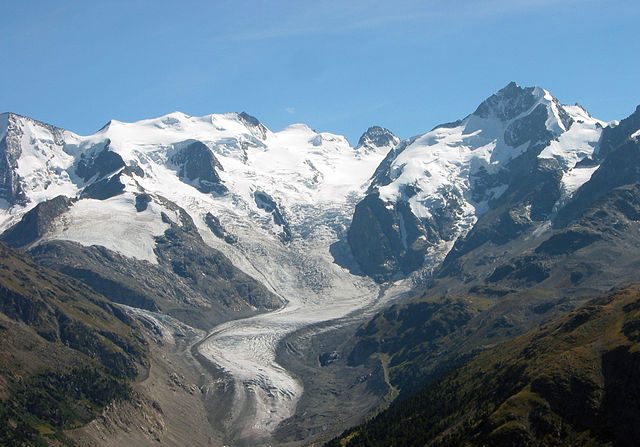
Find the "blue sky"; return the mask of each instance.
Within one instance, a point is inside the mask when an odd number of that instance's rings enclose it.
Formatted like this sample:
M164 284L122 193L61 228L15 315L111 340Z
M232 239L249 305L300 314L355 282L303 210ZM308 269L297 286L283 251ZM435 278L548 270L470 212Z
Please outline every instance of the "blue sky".
M607 120L625 117L640 103L640 2L633 0L502 0L288 1L171 1L155 0L99 1L22 1L3 2L0 18L0 110L20 113L84 134L94 132L111 118L128 121L162 115L176 110L195 115L233 111L248 111L275 131L295 122L304 122L318 130L345 134L353 143L369 125L382 124L405 138L425 131L439 123L454 120L471 112L483 99L512 80L522 85L542 85L565 103L581 102L596 117Z

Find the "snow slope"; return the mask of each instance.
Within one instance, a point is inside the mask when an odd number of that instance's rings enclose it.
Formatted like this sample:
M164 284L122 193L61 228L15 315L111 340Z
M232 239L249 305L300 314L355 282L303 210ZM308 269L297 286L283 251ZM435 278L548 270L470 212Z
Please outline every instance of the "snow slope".
M37 203L59 195L76 196L87 183L75 174L75 166L84 155L108 145L109 150L120 155L127 166L141 167L143 175L129 174L121 178L130 193L143 192L163 197L187 209L200 227L206 228L203 217L208 211L224 220L257 223L264 233L276 235L279 229L270 214L258 206L254 197L256 191L268 194L277 203L288 223L307 238L313 230L313 223L326 216L337 216L333 223L339 228L349 216L344 209L363 190L368 179L385 154L385 148L378 151L353 149L344 137L327 133L318 133L304 125L293 125L279 132L271 132L260 124L254 125L235 113L194 117L177 112L162 117L133 123L111 122L94 135L83 137L64 131L53 132L50 127L25 118L18 120L21 134L20 146L22 150L17 169L30 201L26 206L6 206L2 213L5 228ZM230 193L222 197L203 193L176 175L178 169L170 160L172 153L190 141L200 141L208 146L220 162L224 170L218 173ZM67 229L65 234L73 240L89 243L104 238L101 228L89 226L83 230L83 237L72 237ZM104 209L127 218L118 199L100 202ZM80 200L70 212L72 220L85 213L96 213ZM156 235L156 231L149 226L148 239ZM130 250L119 248L121 254L131 256Z
M136 212L134 204L135 200L132 194L128 193L104 200L86 199L78 201L73 205L68 213L64 214L42 241L55 240L65 240L77 242L85 246L100 245L125 256L157 264L157 259L153 251L155 244L154 237L162 235L170 226L162 221L160 212L172 213L160 205L153 203L143 212Z
M551 141L539 152L538 159L556 160L562 171L563 203L587 180L598 166L581 166L579 162L592 157L605 123L592 117L580 106L563 106L547 91L538 87L524 89L512 83L480 105L476 112L457 122L437 127L431 131L406 141L393 151L386 167L373 183L370 192L378 193L380 199L390 211L402 202L407 203L413 215L438 233L438 237L424 235L422 239L428 253L426 257L427 269L438 265L459 237L466 235L481 216L505 193L509 185L499 174L510 169L508 164L549 137ZM407 230L403 227L404 217L400 215L400 232L404 241Z

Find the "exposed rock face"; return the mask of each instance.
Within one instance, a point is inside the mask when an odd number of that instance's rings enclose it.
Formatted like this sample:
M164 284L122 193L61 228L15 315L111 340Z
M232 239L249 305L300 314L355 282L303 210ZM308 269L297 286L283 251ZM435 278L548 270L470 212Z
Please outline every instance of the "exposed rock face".
M109 146L110 142L107 140L104 145L100 146L91 152L81 154L81 157L76 166L76 174L82 178L86 183L93 179L101 179L108 175L116 172L125 167L125 164L121 156L116 153L109 150Z
M368 128L366 132L362 134L355 149L363 148L366 150L370 150L389 149L395 147L400 141L400 139L388 129L378 126L373 126Z
M238 114L238 118L251 130L253 135L257 138L261 140L265 140L269 131L258 119L253 116L246 113L247 112L242 112Z
M81 197L102 200L119 195L124 191L124 185L120 179L120 175L126 168L125 162L120 155L110 150L110 143L108 139L104 144L99 145L86 153L82 153L75 169L76 175L83 179L86 185L82 191Z
M22 217L21 221L16 224L3 233L0 237L3 241L14 247L24 247L35 242L46 234L50 229L56 218L65 213L68 209L73 200L64 196L59 196L53 199L39 203Z
M142 194L138 194L136 195L135 204L136 210L139 212L145 211L148 207L149 203L153 200L149 194L143 193Z
M223 185L217 170L223 171L223 167L215 156L205 144L199 141L187 142L185 146L178 148L176 153L171 158L171 162L178 167L180 179L194 185L202 192L206 193L223 194L227 192L227 188Z
M254 194L255 204L261 209L272 215L275 224L281 227L281 231L279 235L280 238L283 243L290 242L292 238L292 234L290 226L275 200L267 193L260 191L255 191Z
M359 260L360 266L365 273L371 276L376 280L382 282L397 273L409 273L422 265L425 254L426 230L409 210L406 203L399 203L390 209L386 207L376 194L370 194L356 206L354 217L348 232L348 239L354 257Z
M603 134L603 142L606 155L599 168L595 171L590 180L579 189L572 200L559 213L554 223L558 226L567 225L570 221L581 216L594 202L614 189L624 185L634 184L640 182L640 141L630 136L640 128L640 107L631 117L621 122L619 126ZM615 147L615 142L620 143Z
M19 203L26 203L27 199L22 189L20 182L20 177L16 171L17 165L17 161L21 154L21 149L19 143L21 136L20 132L15 123L14 114L5 114L0 117L4 122L6 128L5 132L0 141L0 198L6 201L10 204Z
M237 242L237 238L233 235L227 233L217 217L210 213L205 214L205 222L215 236L221 239L230 244L233 244Z
M0 114L0 199L5 200L10 206L17 205L25 205L30 201L24 187L25 180L19 173L18 162L23 154L22 145L24 140L29 141L32 137L28 128L38 128L44 130L50 139L46 142L50 146L62 147L64 142L62 129L11 113Z
M601 140L599 145L599 149L596 155L598 159L603 159L614 150L619 147L635 133L640 129L640 104L634 112L628 117L622 120L616 125L608 126L603 130ZM637 142L637 137L635 139Z
M534 87L521 88L515 82L511 82L498 92L492 95L482 103L478 107L474 113L477 117L488 118L494 115L502 121L508 121L517 117L528 110L534 105L536 101L533 95Z
M517 237L533 224L549 219L556 205L566 194L562 179L575 166L554 152L564 134L572 132L585 140L584 146L592 144L602 126L581 109L573 108L567 110L547 92L539 88L522 88L512 83L482 103L473 114L460 121L439 126L427 134L400 143L388 155L375 172L366 198L357 206L348 235L348 241L354 256L364 273L382 281L424 268L429 270L437 267L447 253L453 258L487 242L505 242ZM573 125L578 117L580 121L578 128ZM586 148L577 158L586 156Z
M274 309L281 305L281 301L259 283L235 268L223 254L205 244L188 214L176 206L166 202L179 215L178 222L165 215L163 216L169 227L162 236L157 237L156 250L158 265L122 256L101 246L85 247L73 242L63 241L42 242L30 251L34 258L44 265L81 280L97 291L115 302L149 310L159 310L196 327L206 329L235 315L243 315L259 310Z

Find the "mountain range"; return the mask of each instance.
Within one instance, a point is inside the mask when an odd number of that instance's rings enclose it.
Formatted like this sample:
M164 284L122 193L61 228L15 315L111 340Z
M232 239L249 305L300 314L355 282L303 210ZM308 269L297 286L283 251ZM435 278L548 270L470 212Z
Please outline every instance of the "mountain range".
M1 277L3 330L30 335L7 340L3 355L42 356L35 346L50 346L45 371L18 363L4 375L0 416L8 419L5 443L15 442L17 431L41 442L85 445L162 444L304 445L329 439L375 412L390 407L366 425L344 433L339 445L390 445L412 414L433 427L395 445L466 442L472 445L511 445L506 440L519 439L535 445L594 441L631 446L628 431L638 413L630 411L619 423L606 422L608 366L597 359L614 355L608 350L590 348L588 361L571 363L580 371L605 368L589 385L606 400L590 407L593 422L579 422L556 408L557 388L536 388L542 354L522 359L534 340L563 345L547 357L583 347L586 340L570 331L552 330L600 303L588 336L614 338L592 341L633 352L633 334L620 338L618 312L634 327L630 292L610 292L638 281L640 201L640 108L622 121L605 122L592 117L581 105L564 105L545 89L509 84L482 102L472 114L404 141L378 125L367 129L354 147L343 137L296 124L275 133L246 112L194 117L179 112L133 123L111 121L93 135L83 136L12 113L0 114L0 226L4 269L14 273ZM73 382L77 370L121 384L122 394L94 397L79 395L61 407L66 419L25 406L25 376L35 384ZM494 399L477 391L507 374L515 383ZM550 409L543 419L552 429L532 428L536 404ZM62 329L69 319L82 327L82 343ZM198 428L180 420L186 407L203 422ZM509 420L507 404L528 410ZM445 408L424 404L443 397L450 398ZM57 384L44 401L60 400ZM127 411L136 424L117 418L118 411ZM460 393L481 393L477 405ZM11 278L24 270L18 291ZM121 357L117 369L110 363L116 352ZM561 379L575 381L573 372Z

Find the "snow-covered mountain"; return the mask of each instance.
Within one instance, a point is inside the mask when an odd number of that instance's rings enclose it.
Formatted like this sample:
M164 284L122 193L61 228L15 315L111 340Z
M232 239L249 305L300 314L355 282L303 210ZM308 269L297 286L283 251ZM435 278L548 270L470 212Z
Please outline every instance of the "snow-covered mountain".
M162 117L133 123L112 121L95 134L85 137L12 114L4 114L0 119L4 165L2 171L3 226L7 227L35 204L62 195L102 200L100 208L110 208L114 226L119 219L129 224L136 196L144 193L161 196L186 208L200 228L206 228L205 213L224 209L234 215L234 220L248 220L274 235L283 236L296 229L301 233L308 233L311 222L322 218L313 208L328 216L352 198L351 193L357 193L390 147L389 141L377 147L374 141L353 150L343 136L316 132L304 125L293 125L275 134L246 113L191 117L181 113L173 113ZM152 261L152 239L167 226L159 223L159 213L166 210L152 198L147 212L156 214L156 219L137 219L148 243L138 250L121 246L122 239L103 240L105 246L126 255ZM69 217L71 224L57 230L53 237L91 243L97 235L104 239L104 231L88 234L90 228L79 230L74 216L94 213L92 201L75 203ZM124 202L129 202L132 206L125 210ZM224 226L227 215L220 222Z
M512 83L487 99L465 119L439 126L422 135L402 141L383 127L371 126L353 148L344 137L296 124L275 133L245 112L192 117L179 112L133 123L112 121L93 135L83 136L14 114L0 114L0 230L4 241L27 250L40 263L76 277L114 301L153 312L167 313L187 324L211 332L197 345L198 352L230 374L234 397L227 428L232 440L268 438L281 422L294 415L305 384L276 361L276 350L283 338L303 328L313 331L320 322L365 318L387 299L411 286L408 280L380 286L377 282L426 276L443 264L490 241L498 244L545 228L583 202L591 202L595 193L585 193L592 177L609 188L614 172L625 164L615 148L637 130L637 115L612 126L592 117L581 106L564 106L543 88L523 88ZM634 164L626 177L637 175Z
M403 142L391 151L376 171L366 197L358 204L349 233L349 243L353 253L365 273L382 280L421 269L430 270L437 267L456 241L468 233L481 216L508 203L511 210L518 210L519 219L545 220L568 200L578 187L588 180L599 164L594 156L602 130L606 124L592 117L580 106L564 106L547 91L539 87L525 88L512 83L484 101L475 112L461 120L439 126L431 131Z
M292 125L279 132L273 132L247 113L232 113L194 117L177 112L162 117L131 123L111 121L95 134L84 137L13 113L0 116L0 172L1 190L0 228L4 230L19 222L11 237L32 250L47 243L71 242L85 247L100 246L133 262L145 261L152 265L158 265L158 241L173 225L184 228L185 219L197 229L191 236L202 238L208 245L234 259L235 265L255 277L260 275L251 264L257 257L247 254L258 250L265 259L276 254L264 248L269 245L289 253L298 253L308 240L325 248L340 238L348 225L355 202L362 196L371 173L398 139L387 130L375 126L364 134L358 147L352 148L343 136L315 131L303 124ZM316 289L324 287L326 275L311 266L309 272L303 275ZM64 204L50 202L59 195L73 199ZM27 231L25 224L36 219L38 228ZM38 218L23 219L33 209Z

